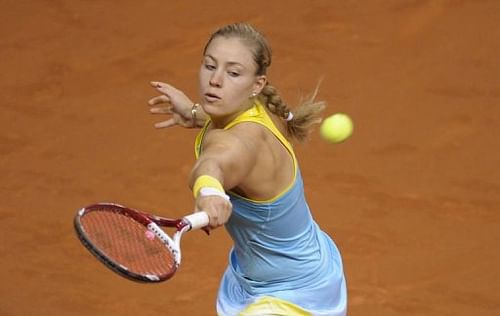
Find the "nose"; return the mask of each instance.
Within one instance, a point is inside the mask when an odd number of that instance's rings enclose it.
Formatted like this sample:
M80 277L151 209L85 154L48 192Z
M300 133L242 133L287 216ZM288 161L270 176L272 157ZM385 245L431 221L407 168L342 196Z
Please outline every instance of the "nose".
M222 85L222 76L220 72L218 71L214 71L211 76L209 82L210 85L214 87L221 87Z

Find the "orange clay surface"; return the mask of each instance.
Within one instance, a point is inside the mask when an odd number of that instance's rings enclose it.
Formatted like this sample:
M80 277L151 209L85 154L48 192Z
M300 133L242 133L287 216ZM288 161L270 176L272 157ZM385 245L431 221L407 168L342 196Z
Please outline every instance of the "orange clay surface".
M0 1L0 278L0 315L215 315L215 302L219 279L226 265L230 240L222 228L209 236L197 231L184 237L184 263L174 279L159 285L137 284L115 275L95 260L77 241L71 224L76 210L85 205L100 201L112 201L174 217L191 212L193 203L186 179L194 160L192 143L196 131L179 128L156 130L151 126L164 118L150 115L146 101L157 94L148 84L151 80L170 82L197 100L197 74L202 48L210 33L219 26L234 21L250 21L266 34L275 52L269 78L291 105L313 89L323 77L319 98L330 102L326 114L348 112L356 124L353 136L341 145L330 145L320 140L317 127L308 143L296 146L312 211L318 222L336 241L343 255L349 295L349 315L500 315L500 47L500 2L471 0L303 1L14 1Z

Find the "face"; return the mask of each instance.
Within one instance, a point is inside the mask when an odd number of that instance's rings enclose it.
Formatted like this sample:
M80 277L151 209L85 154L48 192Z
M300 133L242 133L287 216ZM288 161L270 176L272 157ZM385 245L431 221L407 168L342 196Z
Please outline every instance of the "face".
M227 123L251 105L251 98L253 93L260 93L265 84L266 80L265 76L259 76L255 75L257 67L253 59L252 51L237 38L215 37L207 47L199 73L201 101L204 110L212 119L215 123L218 121L223 123Z

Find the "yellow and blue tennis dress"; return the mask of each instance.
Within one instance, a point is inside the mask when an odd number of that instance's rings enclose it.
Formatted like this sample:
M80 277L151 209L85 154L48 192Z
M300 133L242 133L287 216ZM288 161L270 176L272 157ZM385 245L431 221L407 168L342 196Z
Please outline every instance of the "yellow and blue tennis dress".
M275 135L292 156L295 167L295 177L290 186L275 198L265 201L254 201L228 191L234 211L225 226L234 243L229 255L229 264L223 276L218 293L217 306L217 314L226 316L241 315L325 315L338 316L346 314L347 302L346 286L340 253L331 238L319 228L312 216L305 198L302 177L291 145L275 126L262 104L257 102L253 107L241 114L224 128L228 129L242 122L251 122L262 125ZM196 157L200 154L202 141L210 122L207 122L196 138L195 147Z

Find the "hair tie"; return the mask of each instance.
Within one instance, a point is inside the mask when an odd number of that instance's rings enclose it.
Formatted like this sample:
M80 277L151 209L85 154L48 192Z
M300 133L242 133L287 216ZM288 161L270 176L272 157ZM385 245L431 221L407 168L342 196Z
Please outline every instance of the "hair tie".
M292 120L294 116L292 112L289 112L287 118L286 116L286 121L291 121Z

